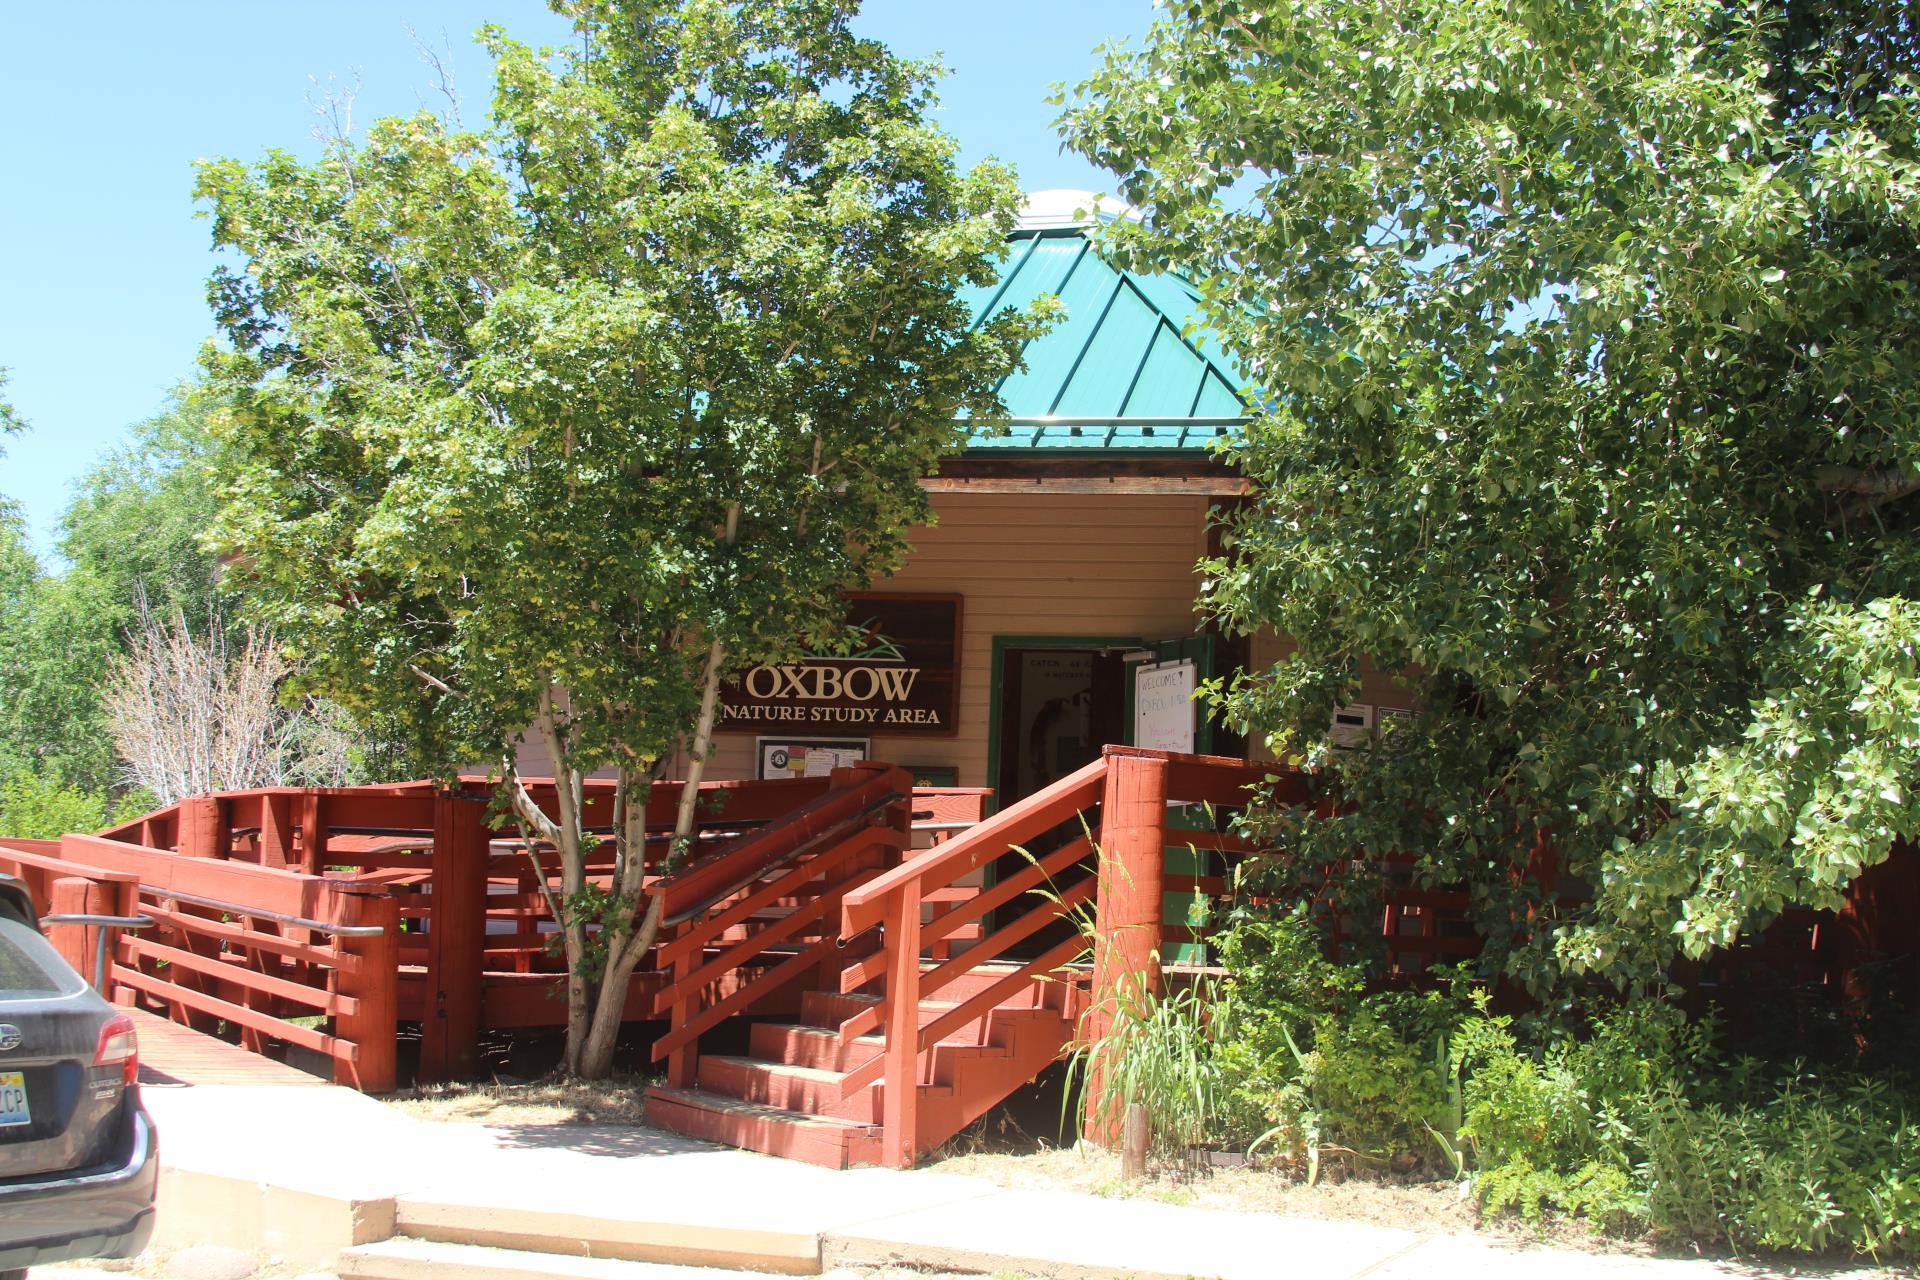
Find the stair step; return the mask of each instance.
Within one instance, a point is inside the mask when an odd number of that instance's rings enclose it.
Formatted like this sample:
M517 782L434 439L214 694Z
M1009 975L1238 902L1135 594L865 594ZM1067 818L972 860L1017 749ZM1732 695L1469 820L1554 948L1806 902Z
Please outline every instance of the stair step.
M883 1119L884 1087L877 1083L863 1086L849 1094L844 1090L845 1072L731 1055L700 1055L697 1087L706 1092L791 1111L850 1120L860 1123L879 1124ZM942 1084L924 1084L918 1087L921 1100L951 1096L952 1087Z
M880 1126L836 1117L804 1113L700 1090L654 1086L647 1089L646 1118L650 1125L686 1135L833 1168L877 1162L880 1148Z
M764 1280L765 1273L592 1257L395 1237L385 1241L348 1248L339 1254L334 1268L341 1280Z
M832 1028L784 1023L757 1023L750 1029L749 1056L765 1061L828 1071L852 1072L883 1054L886 1040L878 1033L846 1038ZM983 1057L1005 1056L1004 1045L979 1042L977 1029L964 1029L942 1039L936 1053L952 1049L978 1050Z
M1017 966L991 964L957 974L937 991L937 999L956 1002L971 997L1000 981L1016 970ZM1046 1003L1051 990L1060 984L1035 980L1022 986L1000 1002L1000 1007L1032 1007Z
M800 1016L804 1023L823 1028L834 1029L861 1013L881 1003L881 997L858 992L845 993L812 990L801 993ZM918 1024L924 1026L957 1007L961 1001L941 998L919 1001ZM1035 1007L1030 1004L994 1005L988 1012L1012 1011L1029 1013ZM982 1019L976 1018L956 1031L963 1032L969 1027L977 1027Z

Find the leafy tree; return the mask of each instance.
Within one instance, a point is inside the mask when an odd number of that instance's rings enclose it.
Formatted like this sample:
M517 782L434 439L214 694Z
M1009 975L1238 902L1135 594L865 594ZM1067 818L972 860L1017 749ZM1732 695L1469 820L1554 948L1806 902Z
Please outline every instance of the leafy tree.
M1719 4L1703 0L1174 0L1141 48L1116 50L1067 105L1068 144L1112 171L1145 218L1113 228L1116 251L1143 265L1176 260L1203 277L1209 315L1269 398L1234 454L1261 491L1208 576L1208 604L1231 626L1273 626L1299 641L1292 658L1231 688L1232 713L1314 762L1349 804L1341 817L1274 815L1282 881L1340 864L1358 849L1411 851L1423 880L1469 885L1495 961L1541 985L1568 969L1633 980L1732 940L1793 902L1833 907L1852 878L1920 828L1920 675L1914 496L1920 489L1920 130L1914 13L1909 2ZM1328 751L1329 710L1355 695L1361 655L1405 675L1419 706L1413 722L1369 752ZM1526 856L1539 835L1558 853L1557 886Z
M124 649L124 633L135 621L139 600L186 612L202 627L224 627L227 605L218 598L218 560L200 544L218 506L206 483L204 410L185 387L164 412L132 428L132 443L111 452L84 475L62 520L65 569L50 573L33 554L17 517L0 508L0 695L0 775L31 772L43 786L72 788L104 801L119 780L100 692L110 661ZM16 415L0 406L0 418L23 430Z
M197 193L212 206L214 241L246 264L217 274L211 292L230 349L207 355L208 374L233 407L220 431L227 502L219 528L256 611L305 662L310 686L404 725L414 754L443 771L474 760L500 761L505 804L561 858L560 919L569 966L566 1070L596 1077L608 1071L629 975L656 935L659 902L642 912L647 789L679 745L696 783L707 753L722 672L829 642L841 628L839 594L898 563L905 528L929 514L916 482L956 440L955 413L985 414L1032 323L1015 314L972 332L957 287L990 279L1016 206L1012 175L995 165L957 174L952 141L927 120L934 71L851 34L846 0L634 1L563 0L580 44L537 52L487 28L498 87L488 127L470 132L428 114L374 123L362 144L336 137L311 166L275 151L252 167L224 159L201 167ZM589 883L579 781L602 766L617 773L612 878ZM537 807L515 765L520 734L542 740L559 782L556 815ZM694 817L690 784L670 852L684 854Z
M84 585L46 574L30 545L16 505L0 495L0 781L25 775L23 786L102 792L111 776L112 754L99 720L97 700L91 697L89 674L105 663L104 632L94 624L96 600ZM28 429L25 421L9 403L0 400L0 440ZM6 372L0 368L0 391L4 391Z
M25 431L26 424L10 402L0 398L0 442L4 442L5 437ZM0 367L0 393L4 393L6 384L9 379L8 371L4 367ZM4 456L4 447L0 447L0 456Z
M0 775L23 770L43 774L47 782L103 794L114 781L114 751L103 720L96 684L116 647L109 604L92 578L78 574L51 575L42 571L17 523L0 522L0 679Z
M210 481L212 440L208 428L209 407L194 386L180 386L163 412L130 428L131 442L109 452L84 474L62 519L61 550L75 572L91 577L113 609L112 628L118 634L134 624L141 600L161 615L177 610L194 626L222 625L232 606L221 594L219 559L203 544L220 504Z

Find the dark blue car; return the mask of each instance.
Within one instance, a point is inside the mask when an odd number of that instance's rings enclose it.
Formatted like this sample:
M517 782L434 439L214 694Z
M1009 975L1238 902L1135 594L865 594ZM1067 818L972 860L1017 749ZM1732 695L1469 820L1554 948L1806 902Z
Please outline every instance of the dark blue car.
M0 1280L21 1280L30 1265L91 1257L129 1258L142 1250L152 1232L157 1170L155 1134L138 1094L136 1030L131 1019L104 1000L70 967L40 933L31 900L17 880L0 875Z

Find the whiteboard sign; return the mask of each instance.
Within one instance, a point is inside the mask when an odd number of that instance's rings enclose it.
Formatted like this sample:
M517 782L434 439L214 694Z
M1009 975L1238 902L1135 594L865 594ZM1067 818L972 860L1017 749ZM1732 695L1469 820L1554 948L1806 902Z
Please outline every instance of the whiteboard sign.
M1195 718L1192 700L1196 682L1196 665L1191 659L1136 668L1135 677L1134 746L1180 753L1192 753L1195 745Z

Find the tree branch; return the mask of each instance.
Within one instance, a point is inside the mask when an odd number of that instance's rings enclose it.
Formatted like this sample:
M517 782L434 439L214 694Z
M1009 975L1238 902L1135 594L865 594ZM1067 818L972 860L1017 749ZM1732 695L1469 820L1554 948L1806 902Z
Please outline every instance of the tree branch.
M1852 495L1829 523L1843 528L1855 520L1872 516L1878 521L1878 508L1920 492L1920 474L1910 473L1900 468L1859 468L1836 465L1825 465L1815 469L1814 480L1820 488L1829 492Z
M1895 468L1877 468L1867 469L1827 464L1816 469L1814 473L1815 482L1822 490L1855 495L1874 505L1879 505L1920 492L1920 475Z

